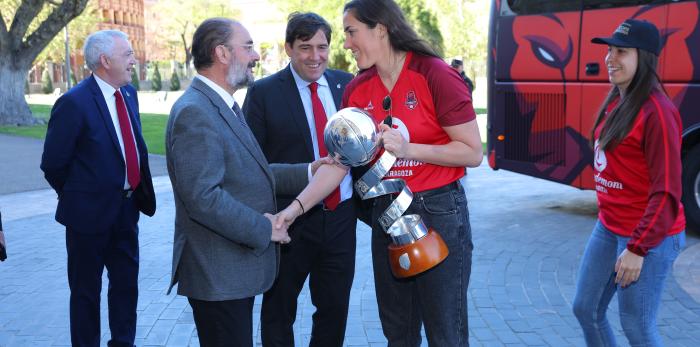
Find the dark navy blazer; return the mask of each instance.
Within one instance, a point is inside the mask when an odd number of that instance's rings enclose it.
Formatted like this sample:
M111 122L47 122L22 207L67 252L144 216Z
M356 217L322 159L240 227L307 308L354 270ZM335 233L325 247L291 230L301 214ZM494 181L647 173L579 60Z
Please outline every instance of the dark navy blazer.
M125 163L114 126L103 95L94 77L90 76L58 99L52 109L44 146L41 165L46 179L58 195L58 205L56 213L56 220L71 230L87 233L107 232L117 219L121 204L124 198ZM120 88L126 104L136 141L140 160L141 182L133 194L138 210L151 217L155 212L156 207L155 196L148 161L148 151L141 133L141 128L136 90L129 85ZM133 218L135 224L138 220L138 212Z

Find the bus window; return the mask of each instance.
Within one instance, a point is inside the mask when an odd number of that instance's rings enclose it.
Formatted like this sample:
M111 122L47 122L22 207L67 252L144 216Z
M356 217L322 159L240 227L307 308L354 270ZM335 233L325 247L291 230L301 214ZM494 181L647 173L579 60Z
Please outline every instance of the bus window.
M594 9L604 9L620 7L628 7L633 6L644 5L654 3L663 3L673 1L671 0L611 0L583 0L583 6L585 10Z
M581 8L581 0L560 0L556 1L548 0L508 0L508 5L513 14L520 15L527 15L547 13L571 11L579 11Z

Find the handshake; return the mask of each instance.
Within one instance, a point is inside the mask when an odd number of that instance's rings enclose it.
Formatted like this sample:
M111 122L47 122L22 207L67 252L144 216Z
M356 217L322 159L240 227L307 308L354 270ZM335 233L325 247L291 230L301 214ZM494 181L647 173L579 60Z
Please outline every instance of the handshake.
M286 208L275 215L267 213L264 214L271 222L272 227L271 242L278 242L281 244L288 244L291 240L287 230L297 217L304 213L297 207L301 205L295 202L294 202Z
M272 229L271 241L286 244L291 241L287 231L289 227L294 221L298 217L306 212L306 208L317 204L338 186L348 169L340 164L332 158L328 157L324 157L315 161L310 164L310 169L312 178L309 184L286 208L275 215L267 213L263 214L271 221ZM326 168L319 171L322 166Z

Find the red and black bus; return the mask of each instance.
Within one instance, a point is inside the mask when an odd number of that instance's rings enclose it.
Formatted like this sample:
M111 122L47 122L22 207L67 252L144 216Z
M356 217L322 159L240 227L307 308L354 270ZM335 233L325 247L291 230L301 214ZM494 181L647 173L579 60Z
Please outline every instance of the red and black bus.
M589 134L598 110L610 88L604 57L607 48L590 43L591 38L609 36L627 17L650 21L660 29L663 45L659 62L659 74L666 90L679 110L683 121L683 200L689 225L700 226L700 0L492 0L488 62L488 162L493 169L504 169L585 189L594 189L593 172L593 151L589 144Z

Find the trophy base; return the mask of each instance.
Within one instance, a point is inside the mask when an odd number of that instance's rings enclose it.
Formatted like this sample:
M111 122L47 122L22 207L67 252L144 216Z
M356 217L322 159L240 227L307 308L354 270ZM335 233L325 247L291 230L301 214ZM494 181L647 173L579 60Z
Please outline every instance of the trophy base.
M400 278L410 277L419 274L436 266L448 256L449 252L447 247L440 235L434 230L431 227L426 235L412 243L403 245L398 245L392 244L388 246L388 252L391 269L395 277Z

